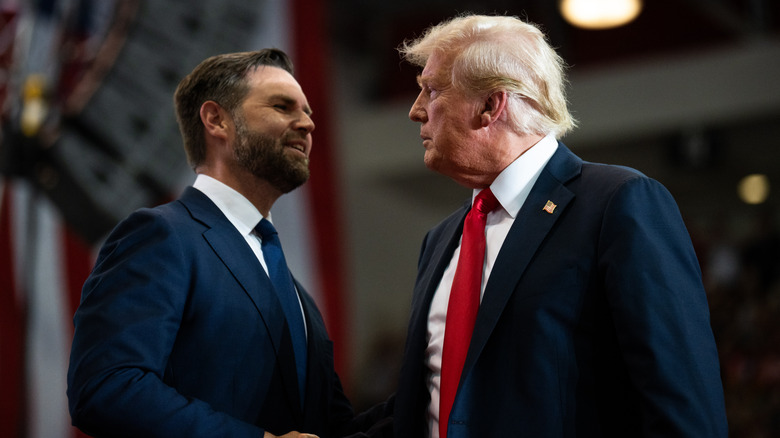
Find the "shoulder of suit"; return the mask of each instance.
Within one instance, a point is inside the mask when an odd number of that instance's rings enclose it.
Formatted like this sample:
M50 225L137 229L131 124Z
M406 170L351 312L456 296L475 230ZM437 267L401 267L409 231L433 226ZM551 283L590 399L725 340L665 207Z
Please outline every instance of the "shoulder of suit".
M188 229L200 221L196 219L189 206L182 202L182 198L154 206L139 208L134 211L116 225L112 234L117 233L122 234L145 230L148 232L153 232L166 234L166 229L170 233L176 233L181 234L184 230ZM200 230L203 226L195 226Z
M587 162L583 162L582 171L583 178L593 178L611 181L612 182L619 183L634 179L644 179L648 178L645 174L638 170L627 166L599 163Z

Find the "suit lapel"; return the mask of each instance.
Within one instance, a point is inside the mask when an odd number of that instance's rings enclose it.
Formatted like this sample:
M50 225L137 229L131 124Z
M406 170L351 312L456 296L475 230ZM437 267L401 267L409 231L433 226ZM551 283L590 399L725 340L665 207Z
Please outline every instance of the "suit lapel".
M430 250L432 255L422 260L418 270L421 276L416 283L412 306L410 333L409 338L425 341L427 331L428 315L432 298L441 280L443 274L451 260L454 250L458 246L466 214L470 208L470 201L443 222L443 227L436 236L431 235L427 237L426 243L435 245Z
M527 267L534 254L575 196L564 184L580 172L582 162L560 142L559 148L542 171L513 224L500 250L486 287L480 307L461 379L461 383L481 353L508 301L513 293L523 293L523 291L515 291L516 286ZM551 214L544 209L549 200L556 205Z
M244 239L222 213L205 194L189 186L180 199L195 219L210 227L202 234L205 240L238 282L257 310L270 338L280 365L281 378L294 411L302 416L295 364L290 336L278 297L272 292L273 287L256 256Z

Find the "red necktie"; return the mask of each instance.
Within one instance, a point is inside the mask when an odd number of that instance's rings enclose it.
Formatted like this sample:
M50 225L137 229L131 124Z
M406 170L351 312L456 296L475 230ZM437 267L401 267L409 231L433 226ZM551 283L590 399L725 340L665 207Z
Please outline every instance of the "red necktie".
M460 254L454 278L447 310L441 371L439 423L440 438L446 438L449 416L456 394L474 326L479 305L486 244L485 229L487 214L500 205L490 189L484 189L476 196L472 208L465 218Z

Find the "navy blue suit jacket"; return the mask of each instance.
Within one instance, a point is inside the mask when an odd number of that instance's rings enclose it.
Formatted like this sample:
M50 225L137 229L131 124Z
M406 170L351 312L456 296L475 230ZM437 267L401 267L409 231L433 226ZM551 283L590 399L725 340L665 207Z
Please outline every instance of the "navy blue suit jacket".
M290 337L283 312L265 272L250 247L219 209L202 192L189 187L180 199L160 207L137 211L116 227L101 250L94 269L83 288L82 300L74 319L75 331L68 377L68 394L73 424L96 437L261 437L264 429L278 435L293 430L315 433L322 437L340 436L353 415L334 368L332 345L314 301L297 282L308 326L308 380L303 408L300 399Z
M660 184L635 171L621 167L585 163L560 143L516 218L499 253L484 294L449 423L449 438L514 436L547 438L566 437L725 437L727 429L717 353L709 322L709 312L699 266L688 234L672 196ZM470 205L466 205L429 232L422 247L399 386L395 399L395 436L404 438L425 437L428 398L425 358L427 320L432 297L459 241L463 222ZM543 209L548 200L557 205L551 213Z

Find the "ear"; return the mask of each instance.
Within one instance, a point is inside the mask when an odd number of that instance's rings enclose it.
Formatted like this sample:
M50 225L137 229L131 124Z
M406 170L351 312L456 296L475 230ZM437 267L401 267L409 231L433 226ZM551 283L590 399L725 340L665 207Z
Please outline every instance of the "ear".
M485 101L480 116L480 121L483 128L488 126L501 118L506 108L508 100L508 93L505 91L497 91L490 94Z
M229 118L226 111L218 104L213 101L205 101L200 108L200 118L204 126L206 134L215 137L223 139L227 139L228 137Z

